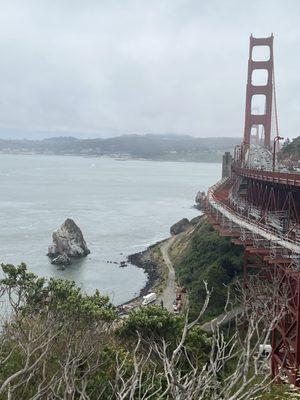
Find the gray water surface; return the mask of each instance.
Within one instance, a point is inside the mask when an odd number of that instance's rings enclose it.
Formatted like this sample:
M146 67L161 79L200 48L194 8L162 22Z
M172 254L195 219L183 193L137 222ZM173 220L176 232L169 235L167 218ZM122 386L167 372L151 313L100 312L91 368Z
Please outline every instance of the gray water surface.
M123 161L101 158L90 158L67 156L17 155L0 155L0 262L17 264L24 260L28 266L29 270L41 276L49 277L53 276L73 280L87 292L92 293L96 289L110 296L114 303L118 304L128 300L135 296L145 284L147 277L143 270L131 265L125 268L106 261L119 262L126 259L127 255L144 249L149 245L168 236L170 226L182 217L192 218L200 213L191 207L197 190L205 190L220 178L221 164L187 163L179 162ZM52 232L64 222L67 217L74 219L81 229L91 251L89 256L74 263L64 270L50 264L46 255Z

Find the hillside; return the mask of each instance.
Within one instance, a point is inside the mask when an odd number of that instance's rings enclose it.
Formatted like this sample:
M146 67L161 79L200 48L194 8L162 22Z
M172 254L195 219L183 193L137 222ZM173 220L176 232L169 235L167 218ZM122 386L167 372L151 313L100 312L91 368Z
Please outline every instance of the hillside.
M299 162L300 158L300 136L298 136L298 137L292 140L293 141L286 140L279 154L279 156L281 160Z
M206 314L207 319L215 316L223 312L227 294L227 290L226 285L230 284L241 273L243 264L242 247L233 245L228 238L219 236L218 232L203 217L196 227L181 238L172 249L172 257L177 277L180 285L187 288L189 296L190 310L192 319L198 314L200 306L203 302L205 298L204 280L207 282L209 287L213 289L213 293Z
M0 140L0 152L5 153L28 153L70 155L97 156L108 156L126 158L175 161L214 162L220 162L225 151L233 151L234 146L240 142L240 138L197 138L189 136L165 135L149 135L125 135L117 137L104 139L78 139L71 137L66 137L52 138L41 140Z

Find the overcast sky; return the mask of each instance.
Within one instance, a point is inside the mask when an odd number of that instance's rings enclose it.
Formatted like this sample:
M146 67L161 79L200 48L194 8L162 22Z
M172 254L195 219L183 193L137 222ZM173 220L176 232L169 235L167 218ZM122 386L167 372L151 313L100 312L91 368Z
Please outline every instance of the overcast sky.
M300 0L253 0L249 1L233 0L77 0L0 0L0 136L26 138L65 135L85 137L104 137L132 133L172 133L199 136L241 136L243 129L245 93L249 37L250 32L257 36L275 35L275 65L280 131L285 136L296 136L300 131Z

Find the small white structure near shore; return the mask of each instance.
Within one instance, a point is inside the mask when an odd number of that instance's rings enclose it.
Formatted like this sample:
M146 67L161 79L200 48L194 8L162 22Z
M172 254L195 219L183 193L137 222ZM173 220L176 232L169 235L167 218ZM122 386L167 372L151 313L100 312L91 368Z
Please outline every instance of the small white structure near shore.
M143 300L142 305L145 306L149 304L150 303L151 303L157 299L157 297L156 293L152 292L145 296L143 296Z

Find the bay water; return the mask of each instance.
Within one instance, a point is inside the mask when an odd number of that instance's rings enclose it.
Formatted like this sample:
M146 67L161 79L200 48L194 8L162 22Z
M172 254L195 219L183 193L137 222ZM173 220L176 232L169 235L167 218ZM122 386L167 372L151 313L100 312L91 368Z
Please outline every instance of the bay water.
M126 260L127 255L143 250L149 245L167 237L170 226L180 219L186 217L190 219L200 214L193 206L197 190L206 190L220 178L222 164L147 161L133 160L120 161L108 158L96 158L65 156L0 154L0 262L16 264L25 261L29 270L40 276L61 278L73 280L88 293L92 293L98 288L101 293L109 295L113 304L119 304L137 296L148 278L144 271L130 264L124 268L120 268L119 263ZM73 218L81 229L91 251L90 255L73 263L64 269L52 265L46 255L48 246L52 243L51 233L62 224L66 218Z

